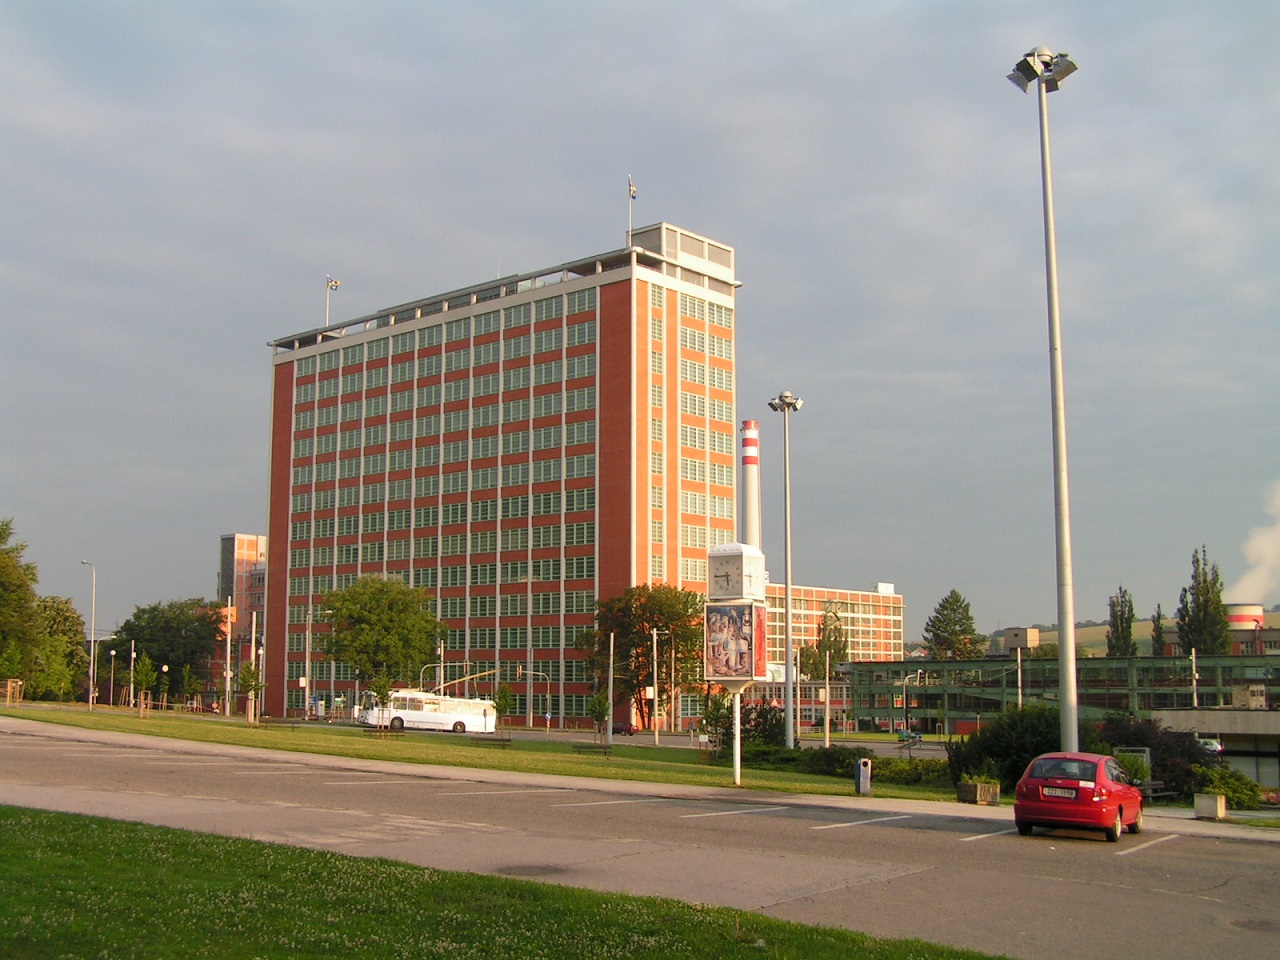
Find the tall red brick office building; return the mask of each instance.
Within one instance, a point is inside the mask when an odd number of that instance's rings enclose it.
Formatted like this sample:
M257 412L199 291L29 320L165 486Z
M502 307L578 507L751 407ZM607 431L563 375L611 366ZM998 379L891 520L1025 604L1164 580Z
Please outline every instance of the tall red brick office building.
M733 248L663 222L634 231L628 246L522 275L476 284L273 341L273 394L268 541L266 711L298 713L308 704L303 679L326 708L349 702L358 678L320 655L318 612L327 593L365 575L396 577L430 590L449 631L444 652L446 680L489 668L498 672L470 689L485 694L506 682L517 695L517 714L550 714L555 726L581 723L593 689L573 640L592 624L595 602L637 584L665 582L705 592L707 548L736 539L735 272Z

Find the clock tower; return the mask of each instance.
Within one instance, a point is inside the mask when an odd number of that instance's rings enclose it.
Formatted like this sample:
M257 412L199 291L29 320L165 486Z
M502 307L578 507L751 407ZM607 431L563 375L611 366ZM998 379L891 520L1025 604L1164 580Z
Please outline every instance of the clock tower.
M765 600L766 575L764 554L758 549L743 543L730 543L711 548L708 552L708 599L712 601L739 600Z

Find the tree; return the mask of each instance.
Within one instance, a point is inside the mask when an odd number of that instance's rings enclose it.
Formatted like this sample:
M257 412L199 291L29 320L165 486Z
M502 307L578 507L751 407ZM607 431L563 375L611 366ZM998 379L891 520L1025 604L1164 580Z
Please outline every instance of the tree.
M827 605L818 632L817 642L813 645L803 644L800 648L800 673L811 680L823 680L826 676L828 654L832 668L848 659L848 648L844 624L834 602Z
M11 541L13 530L13 519L0 519L0 676L30 681L33 673L37 635L36 596L34 588L38 578L35 565L23 561L22 556L27 544L21 541Z
M1133 637L1134 608L1132 597L1122 585L1118 587L1117 594L1109 599L1109 623L1106 634L1107 657L1135 657L1138 652L1137 643Z
M85 649L85 625L83 619L69 599L55 596L41 597L36 600L36 629L33 650L33 668L23 695L31 699L48 699L67 700L73 698L78 681L88 675L89 657Z
M954 587L938 604L926 623L922 639L934 659L957 659L961 660L978 659L983 655L985 642L977 633L968 602Z
M1193 650L1202 655L1223 655L1230 651L1230 629L1222 598L1222 583L1217 565L1209 563L1206 549L1202 546L1199 552L1193 552L1191 584L1181 590L1177 616L1177 633L1182 654L1186 657Z
M501 683L493 699L495 711L495 731L499 729L503 718L511 714L515 707L515 701L514 694L509 684Z
M353 667L384 704L380 691L389 693L391 679L417 681L420 668L436 656L447 630L433 612L433 596L424 589L411 586L397 579L384 579L378 575L358 578L351 586L327 595L321 617L331 628L327 641L320 640L328 655ZM377 681L380 676L389 679L385 687Z
M156 692L156 686L158 679L158 673L150 656L145 651L138 654L134 668L134 679L136 690L136 697L141 700L144 691Z
M623 594L597 602L596 629L581 636L577 644L586 652L587 667L601 686L606 686L609 669L609 636L614 633L614 705L631 699L639 716L651 720L652 702L644 693L654 683L655 675L652 653L652 630L659 632L659 664L657 675L660 703L668 702L669 691L664 688L663 677L668 676L673 643L678 677L696 675L703 656L703 599L701 594L665 584L645 585L629 588Z
M135 607L134 613L115 631L115 649L127 649L131 643L139 658L145 653L152 663L167 665L174 676L183 678L183 696L191 692L186 679L192 674L211 681L218 679L210 676L210 662L224 637L224 623L221 606L213 601L191 598Z
M1165 653L1165 647L1162 609L1159 602L1151 619L1152 623L1152 643L1151 656L1156 657L1162 657Z
M608 701L607 691L601 689L594 694L587 705L587 714L593 722L597 734L602 736L604 732L606 723L610 722L612 707Z
M238 685L240 692L244 694L246 698L245 714L247 724L257 724L257 698L264 686L263 678L259 669L252 659L248 659L241 664L238 677Z

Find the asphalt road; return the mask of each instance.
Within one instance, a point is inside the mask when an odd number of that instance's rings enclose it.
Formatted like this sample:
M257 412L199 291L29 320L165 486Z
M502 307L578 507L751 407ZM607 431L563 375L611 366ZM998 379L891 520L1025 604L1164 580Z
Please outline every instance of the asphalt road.
M469 871L736 907L807 923L847 927L881 936L917 938L1034 960L1093 960L1100 955L1133 958L1253 958L1275 954L1280 945L1280 832L1198 822L1181 816L1149 815L1147 832L1109 844L1096 834L1062 831L1017 837L1010 809L854 797L834 798L481 771L307 755L89 731L0 717L0 803L78 812Z

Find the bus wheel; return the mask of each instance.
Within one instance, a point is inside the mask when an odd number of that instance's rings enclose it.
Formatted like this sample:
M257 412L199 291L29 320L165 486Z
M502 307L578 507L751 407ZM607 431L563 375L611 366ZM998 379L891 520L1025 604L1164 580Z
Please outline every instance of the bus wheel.
M465 724L461 721L457 721L453 724L452 731L455 733L461 733L465 732Z
M390 722L390 729L397 732L403 731L404 727L404 720L400 717L393 717Z

